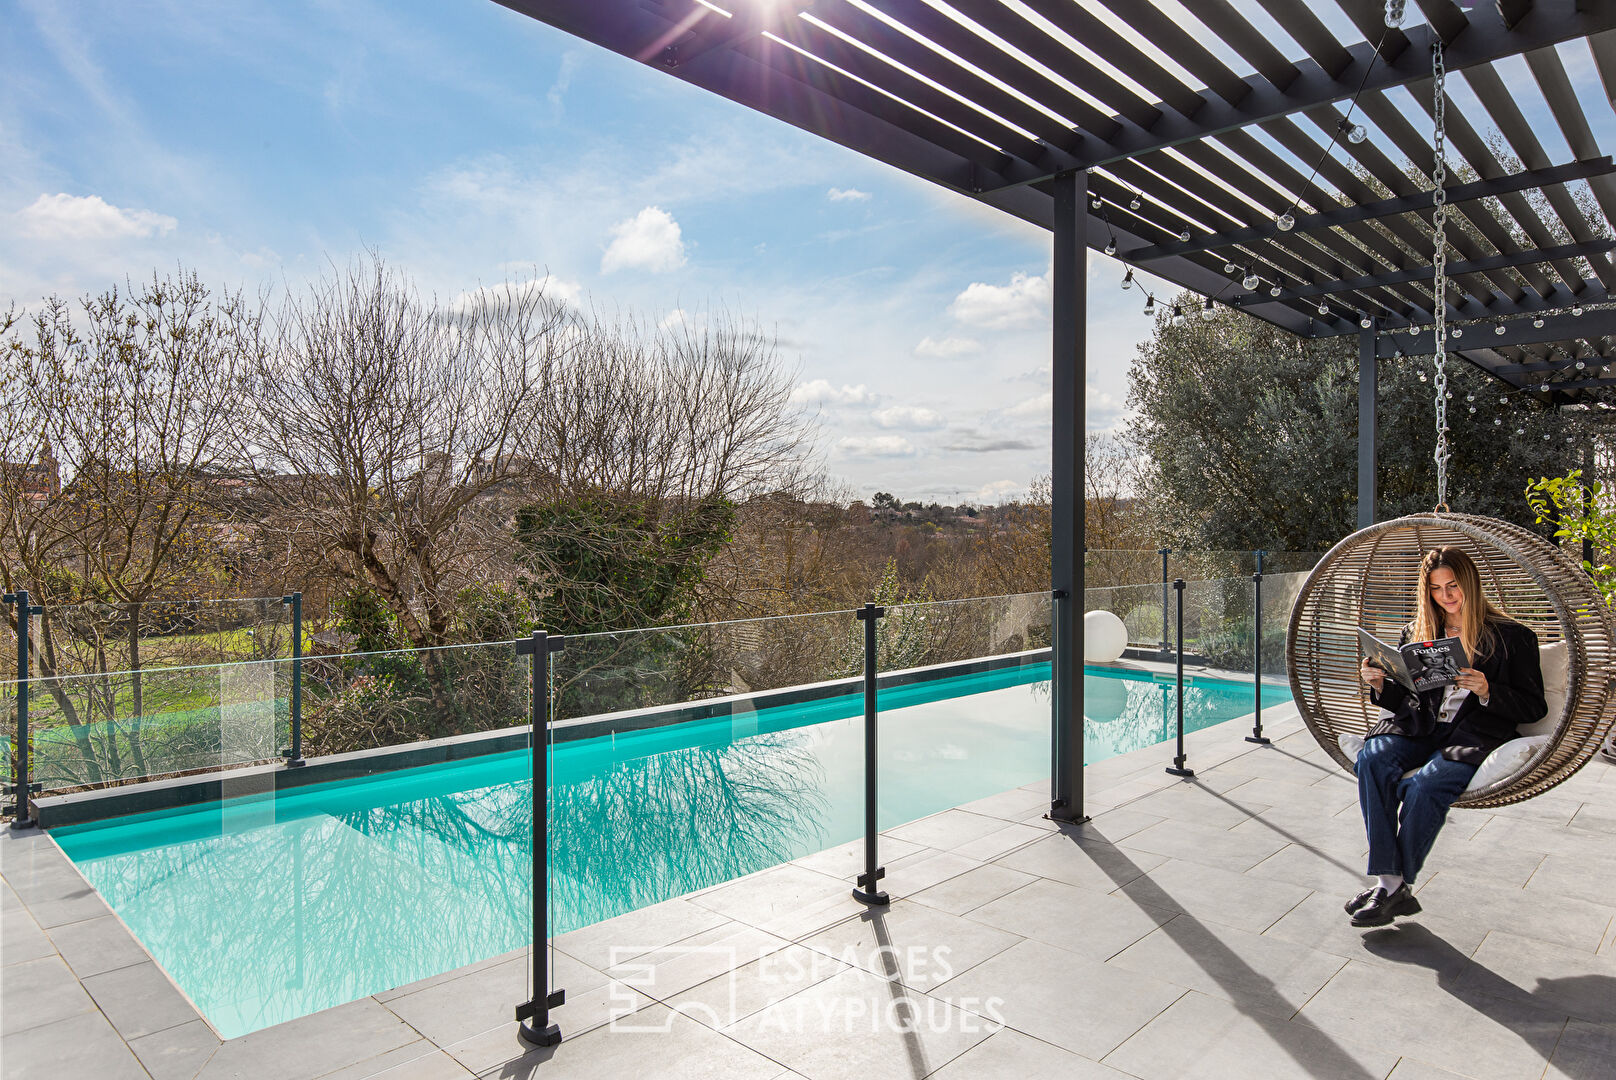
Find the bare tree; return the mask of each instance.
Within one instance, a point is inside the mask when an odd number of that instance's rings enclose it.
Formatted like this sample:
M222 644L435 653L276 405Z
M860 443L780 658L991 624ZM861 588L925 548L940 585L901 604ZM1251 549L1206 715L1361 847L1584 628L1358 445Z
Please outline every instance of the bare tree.
M577 344L562 305L546 293L542 278L477 290L450 306L427 300L373 254L329 275L281 304L244 380L238 450L241 467L252 475L265 527L294 535L298 549L383 598L412 646L428 649L451 641L455 594L507 546L499 500L488 497L531 476L534 464L524 451L556 370ZM443 667L431 652L423 659L440 707L445 695Z

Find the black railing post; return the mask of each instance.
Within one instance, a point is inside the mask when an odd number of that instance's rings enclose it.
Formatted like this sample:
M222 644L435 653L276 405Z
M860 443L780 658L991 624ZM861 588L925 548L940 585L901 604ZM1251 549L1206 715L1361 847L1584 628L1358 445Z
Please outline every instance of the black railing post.
M31 616L43 614L43 607L29 604L29 594L25 589L4 596L3 601L15 604L17 611L17 654L18 662L16 748L14 775L8 788L16 800L12 827L17 830L31 827L36 823L31 816L30 795L40 787L31 781L31 754L29 724L30 673L28 656Z
M1167 773L1182 777L1194 777L1194 772L1185 766L1186 756L1184 742L1184 718L1183 711L1184 697L1183 674L1183 606L1186 583L1183 579L1176 579L1172 586L1177 595L1176 690L1177 722L1177 752L1172 765L1166 768Z
M302 752L302 726L301 703L302 677L302 596L300 591L282 597L282 604L291 606L292 626L292 677L290 711L291 737L290 748L286 754L286 766L299 767L305 764Z
M1254 616L1254 646L1253 655L1254 677L1254 725L1253 734L1246 737L1246 741L1263 745L1269 744L1270 740L1263 736L1261 719L1262 707L1261 689L1262 685L1262 601L1261 597L1262 571L1262 558L1265 552L1257 551L1257 572L1253 574L1254 596L1253 612Z
M1169 595L1168 560L1172 551L1171 547L1162 547L1156 552L1162 556L1162 573L1161 577L1162 597L1162 607L1160 653L1164 658L1169 652L1169 643L1167 634L1169 611Z
M531 656L532 790L532 999L515 1009L521 1037L535 1046L556 1046L562 1039L559 1026L550 1022L549 1010L565 1003L565 990L549 990L546 962L548 951L548 886L547 882L548 834L548 783L547 760L549 719L549 654L564 650L565 638L534 630L529 639L516 641L517 654Z
M864 904L885 905L890 903L890 897L876 886L885 875L885 868L878 865L877 775L877 620L885 614L885 609L868 602L855 615L864 625L865 766L865 871L857 877L853 896Z

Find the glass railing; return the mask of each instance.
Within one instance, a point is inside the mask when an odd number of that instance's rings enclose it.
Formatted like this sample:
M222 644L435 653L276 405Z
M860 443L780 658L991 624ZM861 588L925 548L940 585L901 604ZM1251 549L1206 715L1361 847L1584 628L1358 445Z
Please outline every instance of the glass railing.
M1162 581L1162 555L1155 549L1089 549L1085 554L1085 586L1091 589L1135 585ZM1255 551L1227 550L1172 550L1167 558L1167 579L1206 580L1249 577L1258 570ZM1266 575L1309 571L1323 556L1321 552L1268 551L1264 553L1262 571Z

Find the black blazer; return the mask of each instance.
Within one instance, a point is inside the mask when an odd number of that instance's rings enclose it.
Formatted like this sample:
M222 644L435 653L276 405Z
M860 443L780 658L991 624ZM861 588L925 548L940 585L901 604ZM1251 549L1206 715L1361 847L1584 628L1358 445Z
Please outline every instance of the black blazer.
M1511 620L1493 620L1489 625L1493 632L1492 648L1484 658L1471 657L1472 667L1487 677L1490 697L1485 707L1473 693L1460 704L1454 724L1441 743L1442 753L1447 759L1479 765L1494 748L1517 737L1516 726L1540 721L1547 710L1536 635L1530 628ZM1390 734L1427 738L1435 733L1445 690L1438 688L1416 696L1388 676L1381 691L1370 693L1371 702L1394 714L1376 724L1367 737ZM1398 644L1407 643L1413 628L1405 626Z

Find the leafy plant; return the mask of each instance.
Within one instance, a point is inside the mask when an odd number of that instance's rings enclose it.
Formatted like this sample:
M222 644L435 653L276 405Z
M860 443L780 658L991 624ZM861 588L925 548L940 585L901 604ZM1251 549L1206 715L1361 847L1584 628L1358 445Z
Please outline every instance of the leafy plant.
M1616 568L1611 561L1616 554L1616 512L1608 508L1608 500L1601 500L1606 488L1596 481L1584 481L1581 469L1574 469L1559 477L1542 477L1527 484L1525 491L1526 501L1535 514L1537 523L1555 525L1554 537L1564 543L1588 547L1594 560L1583 560L1582 564L1608 603L1616 603Z

